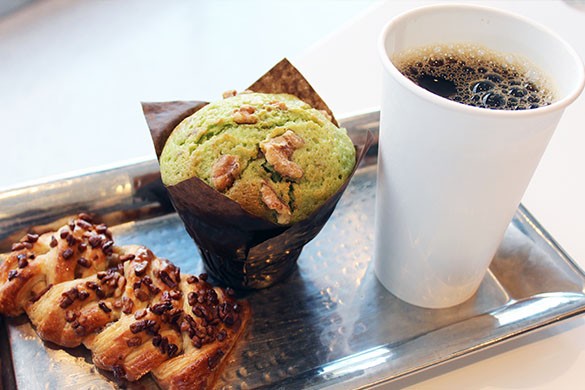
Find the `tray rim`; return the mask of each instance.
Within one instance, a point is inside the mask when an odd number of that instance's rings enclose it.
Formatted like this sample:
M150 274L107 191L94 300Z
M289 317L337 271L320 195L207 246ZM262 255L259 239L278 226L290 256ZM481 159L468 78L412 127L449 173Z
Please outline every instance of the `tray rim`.
M504 345L509 342L515 340L537 333L544 329L548 329L561 324L569 320L575 319L579 316L585 314L585 303L575 310L566 312L561 316L556 317L544 322L528 327L521 328L517 331L508 333L506 336L490 342L482 344L442 360L418 367L410 371L384 379L383 379L361 386L354 388L360 390L377 388L382 385L391 383L409 378L426 371L432 369L465 359L473 355L488 351L497 347ZM327 385L322 388L330 389L335 389L336 385Z

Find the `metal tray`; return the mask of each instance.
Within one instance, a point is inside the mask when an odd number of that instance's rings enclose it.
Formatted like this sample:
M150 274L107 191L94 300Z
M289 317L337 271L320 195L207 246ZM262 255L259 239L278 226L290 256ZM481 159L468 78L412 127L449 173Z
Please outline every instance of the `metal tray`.
M377 282L371 267L376 169L376 150L375 146L355 177L323 231L303 250L296 268L284 282L270 288L244 294L252 306L254 315L248 331L230 356L230 360L218 383L219 388L240 389L261 387L276 388L353 388L368 387L402 377L572 317L585 311L584 274L529 213L520 206L477 294L466 303L450 309L430 310L411 306L392 296ZM154 252L175 262L184 272L197 273L203 271L199 254L170 205L158 175L158 165L154 160L133 164L0 193L0 249L4 251L29 227L48 225L57 219L83 211L97 212L112 226L117 244L138 243L151 247ZM93 368L89 352L83 348L63 349L39 340L25 316L5 320L7 339L1 351L12 351L3 365L6 377L19 388L99 389L116 387L109 374ZM373 112L345 119L342 123L354 138L362 137L368 129L377 132L379 115ZM148 375L135 386L142 388L157 388Z

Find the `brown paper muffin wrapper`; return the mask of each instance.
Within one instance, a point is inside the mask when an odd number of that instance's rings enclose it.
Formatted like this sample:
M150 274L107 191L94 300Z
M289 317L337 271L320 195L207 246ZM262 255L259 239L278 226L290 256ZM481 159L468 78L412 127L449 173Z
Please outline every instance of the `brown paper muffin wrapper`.
M288 226L277 225L247 212L238 204L195 177L167 187L171 200L186 229L199 248L205 266L210 275L218 281L235 288L256 289L268 287L287 276L295 265L303 247L317 235L329 218L370 145L373 138L370 133L363 145L356 145L356 163L350 176L338 191L305 220ZM315 108L326 111L333 117L331 111L296 68L285 58L247 89L255 92L274 93L288 93L296 96ZM181 121L207 104L199 101L176 101L172 102L142 104L158 159L169 135Z

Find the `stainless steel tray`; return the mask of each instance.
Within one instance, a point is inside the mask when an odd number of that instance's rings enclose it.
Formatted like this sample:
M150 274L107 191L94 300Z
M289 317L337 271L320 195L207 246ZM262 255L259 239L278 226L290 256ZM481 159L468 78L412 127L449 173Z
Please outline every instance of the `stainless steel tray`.
M230 361L217 385L221 388L238 389L262 387L275 388L354 388L367 387L402 377L572 317L585 311L584 274L524 208L519 208L476 296L460 306L441 310L427 310L408 305L392 296L377 282L371 267L376 169L376 148L372 148L370 155L356 174L331 219L320 234L302 252L297 267L286 281L268 289L245 294L255 313L246 335L230 356ZM138 163L0 193L0 249L4 250L29 227L48 224L52 221L82 211L98 212L113 228L117 244L138 243L149 246L159 255L171 259L189 274L203 271L199 254L170 205L158 176L158 166L154 160ZM64 349L40 341L24 316L16 319L4 319L11 353L14 383L20 388L98 389L116 386L108 374L94 369L88 352L82 348ZM373 112L341 121L353 137L362 137L367 130L377 131L379 115ZM142 388L157 388L149 376L136 385ZM10 370L10 361L1 366Z

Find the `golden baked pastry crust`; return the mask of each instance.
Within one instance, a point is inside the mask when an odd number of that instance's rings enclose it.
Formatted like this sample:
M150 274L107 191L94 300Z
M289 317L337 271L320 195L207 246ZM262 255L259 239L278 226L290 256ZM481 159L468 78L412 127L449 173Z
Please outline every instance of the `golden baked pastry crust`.
M183 308L186 313L195 312L196 314L190 317L196 325L182 323L183 350L182 354L167 361L153 370L153 374L160 386L165 389L181 390L194 389L207 389L214 383L227 356L245 328L250 316L250 308L246 302L237 302L222 289L213 287L201 280L196 283L189 283L187 277L182 280L182 290L187 292L186 299L184 299ZM222 303L216 317L212 312L208 317L197 311L198 302L192 306L193 299L189 300L189 294L196 293L198 297L207 295L212 290L216 294L218 301ZM210 331L205 335L216 339L206 343L204 339L200 348L196 346L191 335L197 336L206 323L215 323ZM226 320L228 316L232 316L232 320Z
M28 234L19 242L13 244L11 253L5 255L5 259L0 265L0 313L12 316L19 314L50 286L77 278L82 278L95 274L108 268L112 265L113 243L111 239L111 234L104 224L95 225L88 222L89 216L82 214L77 218L72 220L56 232L47 233L40 235Z
M92 351L94 364L101 369L112 371L117 378L135 381L152 371L162 388L176 389L208 388L213 384L228 354L241 334L250 316L250 306L234 299L232 290L210 286L205 274L198 276L181 274L179 269L168 260L157 257L146 247L133 245L120 247L115 246L107 227L90 223L89 216L82 215L57 231L38 236L29 234L13 246L14 251L4 257L0 267L0 314L15 316L25 311L42 339L67 347L74 347L83 344Z

